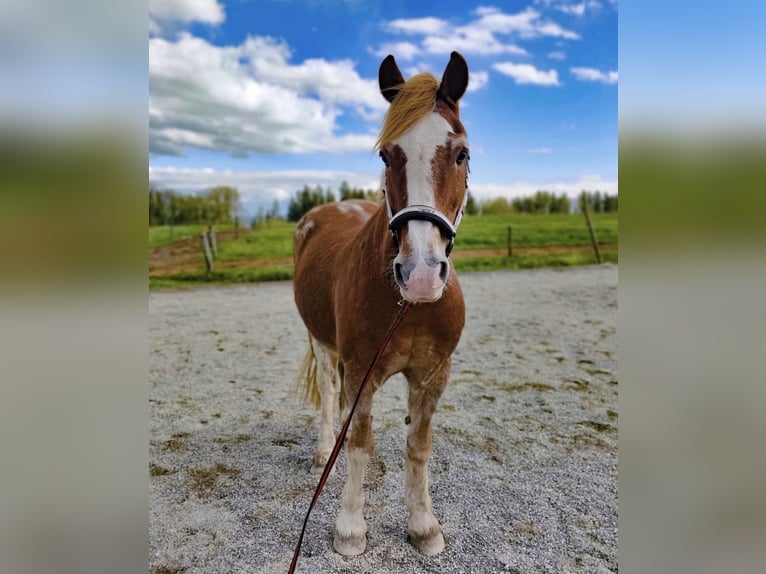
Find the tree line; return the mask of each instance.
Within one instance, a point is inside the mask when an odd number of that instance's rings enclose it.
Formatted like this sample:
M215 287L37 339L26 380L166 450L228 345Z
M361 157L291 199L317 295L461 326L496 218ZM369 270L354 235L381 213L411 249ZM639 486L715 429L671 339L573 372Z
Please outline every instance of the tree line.
M336 195L329 186L325 189L318 185L312 188L304 184L303 189L295 193L295 197L289 201L287 212L287 221L297 221L307 212L314 207L322 204L336 201ZM338 190L338 197L340 201L351 199L368 199L376 201L381 197L379 192L371 189L353 188L344 180Z
M521 213L542 214L568 214L573 212L575 207L581 211L583 204L587 205L592 212L601 213L618 212L618 196L598 191L582 191L575 204L565 193L557 194L543 190L539 190L532 195L518 197L511 199L499 197L481 202L478 209L481 214L491 215Z
M168 225L209 224L232 224L237 217L241 208L239 193L236 188L225 186L218 186L197 194L183 194L170 189L160 189L150 185L149 194L149 226Z
M197 194L184 194L168 189L160 189L150 185L149 196L149 225L218 224L232 224L242 211L238 189L228 186L218 186ZM618 212L618 196L598 191L581 191L576 204L564 193L558 195L541 189L532 195L509 199L500 197L479 202L469 190L465 211L469 215L498 215L520 213L551 214L572 212L574 207L581 211L583 203L593 212L600 213ZM336 193L329 187L304 185L288 203L287 221L297 221L312 208L325 203L356 198L377 201L382 197L379 191L353 187L343 180ZM255 221L279 218L279 207L276 201L267 215L261 208Z
M618 212L618 194L611 195L606 193L602 193L598 191L592 192L582 191L578 200L580 208L581 210L583 203L589 206L592 211L598 213L603 213Z
M541 189L532 195L509 199L501 197L479 202L469 190L466 205L466 215L496 215L520 213L543 214L568 214L581 209L584 201L592 212L599 213L617 212L618 206L617 195L611 195L605 192L583 190L575 202L564 193L558 195ZM325 190L320 185L313 188L305 187L289 202L287 218L290 221L298 221L302 215L314 207L321 204L336 201L336 195L329 187ZM381 197L379 191L352 188L344 180L339 190L339 200L354 198L369 199L376 201Z

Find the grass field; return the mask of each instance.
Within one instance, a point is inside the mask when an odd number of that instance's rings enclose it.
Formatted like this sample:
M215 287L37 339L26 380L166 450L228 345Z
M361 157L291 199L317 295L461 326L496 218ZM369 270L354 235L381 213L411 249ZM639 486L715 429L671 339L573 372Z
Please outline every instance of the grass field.
M518 214L509 216L486 216L472 217L466 216L461 224L456 241L455 250L486 249L507 248L507 228L511 226L513 247L542 247L590 245L590 240L584 217L580 214L563 215L559 214L545 215ZM599 243L616 244L618 233L618 218L616 214L592 214L591 218Z
M466 216L459 229L453 257L457 270L470 270L513 269L590 264L596 262L585 221L581 214L563 215L539 215L519 214L507 216ZM150 287L179 287L185 285L207 283L237 283L272 280L284 280L292 278L292 233L296 224L274 219L267 224L261 224L254 230L241 230L237 238L224 233L231 228L215 227L220 237L228 237L218 242L218 254L212 271L207 273L201 251L195 252L186 268L150 273ZM592 214L592 219L603 261L617 262L618 222L617 214ZM175 226L171 235L169 227L154 227L149 230L149 251L163 246L170 247L183 238L195 238L206 226ZM509 225L512 229L513 256L508 256L507 250Z
M240 236L238 239L227 242L219 247L219 259L223 261L247 259L278 258L292 258L293 232L296 224L280 220L273 220L266 224L260 224L257 229L244 236Z
M194 225L157 226L149 227L149 249L172 243L181 240L199 236L200 233L207 230L207 225L196 224ZM222 231L231 229L233 227L229 225L218 226L215 226L216 231Z

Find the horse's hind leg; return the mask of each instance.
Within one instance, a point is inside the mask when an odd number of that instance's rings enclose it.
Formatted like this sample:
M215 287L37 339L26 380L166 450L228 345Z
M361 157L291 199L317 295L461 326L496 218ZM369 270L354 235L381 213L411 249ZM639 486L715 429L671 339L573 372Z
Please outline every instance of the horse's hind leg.
M409 513L408 526L409 542L423 554L429 556L439 554L444 548L445 544L440 524L433 514L431 499L428 489L428 462L431 454L432 442L432 417L447 382L451 362L449 358L429 373L413 372L405 372L409 385L408 412L410 421L407 435L405 493L406 505Z
M338 372L338 356L314 341L313 345L317 363L316 384L320 399L320 413L318 438L316 451L313 457L311 471L314 473L321 474L329 458L335 442L335 437L333 424L334 412L339 399L340 383Z

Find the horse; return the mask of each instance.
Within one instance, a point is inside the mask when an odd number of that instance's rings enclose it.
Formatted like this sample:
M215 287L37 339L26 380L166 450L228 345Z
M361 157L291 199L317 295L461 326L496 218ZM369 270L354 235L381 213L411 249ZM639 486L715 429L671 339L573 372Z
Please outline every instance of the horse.
M394 374L402 372L408 384L405 498L408 514L408 540L421 554L431 556L443 551L445 544L441 526L432 511L427 468L432 448L432 417L449 378L452 354L459 341L466 317L463 294L449 256L466 203L469 151L466 131L459 118L459 102L468 85L468 67L462 55L453 51L440 82L431 73L418 73L405 82L392 54L380 63L379 90L389 104L376 146L383 163L382 201L349 200L320 205L307 212L298 222L294 233L294 299L309 334L309 345L300 375L306 395L320 408L319 433L311 471L321 472L334 445L333 419L336 405L344 415L348 399L353 400L388 327L404 299L409 302L409 310L373 372L357 406L346 443L347 474L335 523L333 546L343 556L363 554L367 544L363 488L364 471L374 451L371 428L373 392Z

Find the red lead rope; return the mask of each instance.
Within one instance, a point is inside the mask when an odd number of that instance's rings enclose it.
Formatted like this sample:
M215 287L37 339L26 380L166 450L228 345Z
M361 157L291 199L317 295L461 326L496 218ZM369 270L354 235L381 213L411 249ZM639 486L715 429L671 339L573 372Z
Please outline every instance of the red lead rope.
M321 476L305 517L299 538L296 545L288 574L294 574L297 564L303 539L310 514L316 503L338 456L342 446L355 410L370 377L381 358L395 331L410 305L409 301L402 301L399 311L386 333L380 348L362 380L361 384L349 413L341 429L332 451Z

